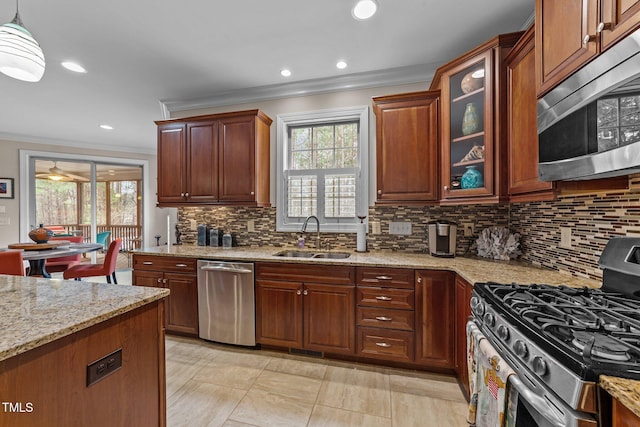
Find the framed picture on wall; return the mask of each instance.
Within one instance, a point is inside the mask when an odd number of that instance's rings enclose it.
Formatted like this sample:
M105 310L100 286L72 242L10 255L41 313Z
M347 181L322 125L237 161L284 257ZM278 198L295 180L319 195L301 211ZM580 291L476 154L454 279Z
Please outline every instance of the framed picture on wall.
M0 199L14 199L14 178L0 178Z

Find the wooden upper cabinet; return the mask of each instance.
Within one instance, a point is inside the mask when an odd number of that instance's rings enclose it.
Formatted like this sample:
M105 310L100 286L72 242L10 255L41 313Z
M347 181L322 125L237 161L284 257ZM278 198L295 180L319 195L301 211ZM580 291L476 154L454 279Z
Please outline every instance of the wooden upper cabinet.
M640 0L536 0L536 44L537 92L540 97L599 54L640 26Z
M506 106L506 70L504 58L523 33L518 32L495 37L438 69L430 88L441 87L440 150L440 189L440 204L494 203L502 202L507 199Z
M270 206L269 186L270 174L270 127L272 120L259 110L244 111L155 122L158 126L158 206L207 205L215 204L222 205Z
M189 123L187 126L187 150L186 187L187 197L190 202L210 202L218 199L218 175L217 171L218 159L218 123L214 121L208 122Z
M171 123L158 126L158 203L180 203L184 201L184 196L186 184L185 177L186 173L185 160L186 134L186 127L184 123Z
M379 97L373 99L374 112L376 116L377 192L376 205L392 204L422 204L438 201L438 109L439 91L426 91Z
M508 191L511 202L545 200L554 198L554 186L553 182L540 181L538 177L538 159L537 102L535 78L535 52L534 27L528 30L506 58L507 70L507 116L508 138L508 163L509 167L508 182Z

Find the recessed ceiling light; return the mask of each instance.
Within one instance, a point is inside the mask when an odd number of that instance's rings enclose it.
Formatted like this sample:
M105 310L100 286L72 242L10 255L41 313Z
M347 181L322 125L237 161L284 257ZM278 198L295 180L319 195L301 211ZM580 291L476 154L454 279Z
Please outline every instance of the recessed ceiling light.
M347 63L344 61L339 61L336 63L336 67L339 69L345 69L347 67Z
M291 71L288 69L282 69L280 73L283 77L287 77L291 76Z
M115 129L113 127L109 125L103 124L104 125L100 125L100 129L101 128L105 130L111 130Z
M61 63L62 66L68 70L78 73L86 73L87 71L85 68L78 64L74 62L70 61L65 61Z
M355 19L360 20L365 20L370 18L377 12L378 5L376 0L359 0L355 5L352 10L352 15Z

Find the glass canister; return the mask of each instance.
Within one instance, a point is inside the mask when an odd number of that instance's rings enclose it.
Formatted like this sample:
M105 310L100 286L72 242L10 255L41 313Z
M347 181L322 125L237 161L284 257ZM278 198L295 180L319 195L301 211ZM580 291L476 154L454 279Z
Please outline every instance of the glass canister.
M223 242L223 249L231 249L232 247L232 235L228 232L223 235L222 244Z

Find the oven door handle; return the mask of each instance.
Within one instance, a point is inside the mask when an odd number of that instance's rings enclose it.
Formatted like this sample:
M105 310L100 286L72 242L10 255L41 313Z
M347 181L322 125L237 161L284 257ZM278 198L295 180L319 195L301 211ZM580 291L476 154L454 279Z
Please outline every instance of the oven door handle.
M570 409L566 413L560 410L556 407L547 402L545 398L531 391L515 374L508 377L510 383L523 399L551 425L559 427L577 426L577 419L574 414L570 413ZM592 425L597 425L597 422Z

